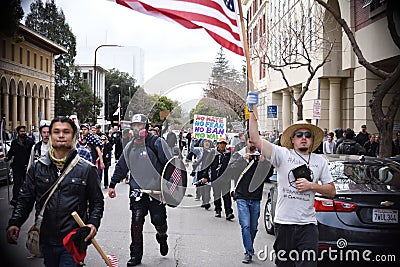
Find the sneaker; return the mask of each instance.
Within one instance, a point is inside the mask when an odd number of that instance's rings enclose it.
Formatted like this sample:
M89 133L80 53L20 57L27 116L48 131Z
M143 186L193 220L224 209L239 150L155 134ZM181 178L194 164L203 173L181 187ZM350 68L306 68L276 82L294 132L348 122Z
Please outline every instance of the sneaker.
M216 217L220 218L221 216L221 211L216 211L215 213L215 217Z
M252 261L252 256L248 254L245 254L245 256L242 261L242 263L247 264L251 263Z
M235 218L234 214L232 213L226 215L226 220L231 220Z
M127 266L135 266L141 264L141 259L135 257L131 257L129 261L127 262Z
M211 206L209 203L208 204L204 204L203 207L206 209L204 210L209 210Z

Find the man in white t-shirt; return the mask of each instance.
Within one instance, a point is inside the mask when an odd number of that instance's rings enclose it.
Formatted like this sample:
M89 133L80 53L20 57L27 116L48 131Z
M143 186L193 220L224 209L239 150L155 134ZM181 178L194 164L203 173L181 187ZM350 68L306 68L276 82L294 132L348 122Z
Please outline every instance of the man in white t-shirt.
M281 148L259 137L257 119L252 112L253 108L258 102L258 93L249 91L247 102L251 113L249 123L250 139L266 158L270 160L277 172L278 190L278 197L274 220L276 239L274 245L277 266L317 266L318 234L317 222L314 207L314 197L316 192L332 198L336 193L332 176L329 171L327 161L318 154L312 153L320 144L323 138L323 132L320 128L305 121L299 121L287 128L281 136ZM303 174L308 172L310 181L300 175L296 180L293 169L305 164ZM308 254L302 251L314 251L315 257L308 258ZM299 255L299 260L293 261L293 255ZM302 254L307 256L302 258Z

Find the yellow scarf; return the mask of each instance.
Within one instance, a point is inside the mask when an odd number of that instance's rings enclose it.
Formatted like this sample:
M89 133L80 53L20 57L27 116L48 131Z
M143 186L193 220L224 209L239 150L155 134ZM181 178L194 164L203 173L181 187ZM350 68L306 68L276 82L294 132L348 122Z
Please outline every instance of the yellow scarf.
M58 169L62 169L65 163L66 163L67 157L63 157L65 158L59 159L55 158L54 153L54 149L52 146L49 150L49 156L51 161L55 164Z

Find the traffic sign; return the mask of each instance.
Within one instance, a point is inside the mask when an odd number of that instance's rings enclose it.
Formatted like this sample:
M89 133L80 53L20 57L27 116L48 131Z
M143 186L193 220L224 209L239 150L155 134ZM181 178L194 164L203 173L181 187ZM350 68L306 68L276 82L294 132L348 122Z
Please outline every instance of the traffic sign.
M278 108L276 105L271 105L267 106L267 118L277 118Z
M313 119L319 119L321 118L322 102L320 99L315 99L313 102Z

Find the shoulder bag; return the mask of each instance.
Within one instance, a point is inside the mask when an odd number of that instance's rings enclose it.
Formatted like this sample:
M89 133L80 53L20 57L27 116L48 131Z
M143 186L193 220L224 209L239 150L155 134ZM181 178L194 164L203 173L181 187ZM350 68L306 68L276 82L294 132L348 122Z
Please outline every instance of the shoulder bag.
M28 237L26 242L26 246L29 252L35 256L38 257L42 257L42 253L40 247L40 229L43 218L43 215L47 204L49 200L61 182L64 178L72 169L77 163L79 160L79 156L75 156L75 157L61 175L56 182L49 190L51 190L38 216L35 221L34 225L29 229L28 233Z

